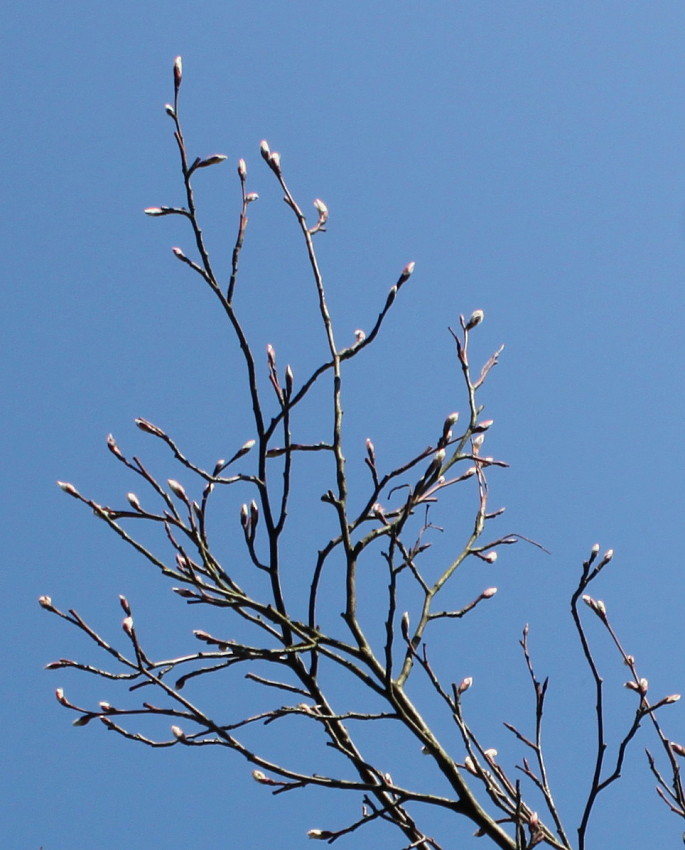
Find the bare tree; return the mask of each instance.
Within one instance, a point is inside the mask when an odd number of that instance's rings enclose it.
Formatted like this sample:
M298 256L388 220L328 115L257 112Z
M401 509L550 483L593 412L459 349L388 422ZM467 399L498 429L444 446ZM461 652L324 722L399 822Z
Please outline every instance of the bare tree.
M59 704L77 713L77 727L96 720L123 737L153 747L220 746L238 753L254 766L253 778L276 794L313 786L355 793L362 809L344 825L308 829L309 838L331 843L380 819L400 830L406 847L439 850L446 845L421 827L422 804L468 819L496 847L522 850L540 844L563 850L585 848L590 820L600 793L619 778L627 751L643 721L651 724L666 761L666 775L648 753L658 792L674 813L685 818L685 796L677 760L685 748L669 740L656 716L659 709L680 699L676 694L650 701L647 684L612 627L604 603L588 595L589 587L613 557L592 546L571 599L571 614L594 687L596 742L584 807L571 828L558 808L542 748L542 725L548 682L535 675L526 626L520 642L535 701L531 732L504 723L521 745L523 756L514 773L497 763L497 752L482 743L469 720L468 693L474 681L444 682L428 651L437 621L453 628L498 592L490 586L456 609L449 593L468 561L495 562L499 550L526 538L492 531L503 510L489 507L488 473L507 464L487 453L484 443L492 422L484 417L479 394L502 349L473 371L469 343L485 318L479 309L450 330L464 387L465 414L450 413L436 427L426 448L409 450L402 464L384 469L370 440L365 445L366 482L352 484L344 451L343 385L347 361L365 357L415 269L408 263L389 290L367 335L358 330L351 346L338 345L314 244L329 220L325 202L314 200L315 221L307 218L287 185L279 155L262 142L261 153L297 222L309 265L328 353L301 384L289 366L279 370L274 349L268 345L264 370L236 307L239 262L255 193L248 191L245 160L238 163L242 202L229 279L222 283L215 272L201 227L191 182L196 172L226 160L222 155L191 159L187 151L178 109L183 67L179 57L174 64L174 101L166 107L180 156L185 205L147 208L149 217L178 216L186 220L195 240L194 258L173 247L174 255L208 286L239 346L251 410L253 437L211 467L193 462L170 435L146 419L136 419L137 428L165 445L190 483L162 481L137 457L128 458L110 435L107 449L148 491L142 499L130 491L125 507L109 507L81 494L71 483L59 482L64 491L87 506L160 574L176 583L172 590L188 604L218 609L224 623L219 634L195 630L201 649L178 657L157 659L146 648L126 597L119 598L124 612L122 646L108 642L74 610L62 611L45 595L39 605L82 631L110 659L111 669L60 658L47 669L73 668L125 685L132 694L155 694L127 707L103 701L93 708L76 704L58 689ZM635 693L635 705L609 754L603 681L581 615L585 605L600 621L631 674L626 686ZM310 522L310 537L297 543L298 585L291 581L292 557L282 546L297 488L295 469L312 461L324 458L329 479L320 501L327 519ZM378 736L404 735L432 764L441 793L395 781L382 764L364 754L370 728ZM274 699L273 707L245 717L239 705L205 708L190 695L199 679L220 681L236 671ZM254 743L253 729L274 724L303 733L303 741L321 741L339 757L330 773L305 769L295 747L287 761ZM444 495L460 487L474 500L468 532L444 564L427 555ZM294 418L315 389L325 385L328 409L313 418L321 432L318 442L302 441ZM239 491L244 502L231 528L209 516L218 494ZM459 731L457 753L425 718L427 700ZM160 556L134 530L142 523L160 530L168 555ZM172 723L170 733L154 738L135 730L140 716ZM368 562L380 576L373 599L359 599ZM220 563L215 541L229 535L230 563ZM540 814L529 801L531 792L545 807Z

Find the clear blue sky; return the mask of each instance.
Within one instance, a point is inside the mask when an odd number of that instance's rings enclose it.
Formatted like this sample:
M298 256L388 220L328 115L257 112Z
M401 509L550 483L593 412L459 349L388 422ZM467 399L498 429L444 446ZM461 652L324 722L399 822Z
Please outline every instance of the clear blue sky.
M246 311L253 321L269 305L256 344L275 343L280 360L304 375L317 354L304 330L309 307L296 231L257 149L262 137L281 153L293 192L304 203L321 196L332 210L329 229L318 243L342 340L368 322L406 261L418 263L380 344L353 381L360 402L350 417L353 455L369 435L390 454L427 444L447 413L464 406L447 326L479 307L487 314L477 340L479 357L507 344L484 398L495 424L489 444L512 468L492 478L493 501L507 505L506 529L540 540L553 555L521 545L466 578L467 587L499 586L500 594L444 652L454 654L454 679L474 675L479 728L510 766L520 755L500 721L531 723L529 688L515 642L527 621L539 674L552 676L549 713L550 760L569 828L575 825L592 704L568 623L567 602L580 562L595 541L618 553L597 590L656 695L685 690L682 613L683 348L685 232L685 9L680 2L272 2L117 2L9 3L3 21L3 415L4 548L3 775L0 792L9 812L3 840L11 850L290 849L307 846L306 829L341 827L357 810L350 800L291 794L273 800L249 778L249 766L221 751L150 751L93 728L75 729L52 695L59 684L74 698L114 700L114 689L41 666L59 656L97 659L85 643L35 604L40 593L91 618L107 635L119 636L118 592L130 596L160 652L186 645L196 621L134 556L53 483L65 478L104 502L116 502L131 486L104 450L109 431L131 452L158 457L131 420L141 415L161 424L209 462L245 440L219 323L209 298L168 249L192 243L178 222L146 219L142 208L182 199L170 124L162 105L170 99L172 59L183 54L185 131L192 154L225 153L230 163L196 179L209 235L225 268L238 210L237 157L248 159L250 189L260 193L243 259ZM657 802L639 750L653 741L640 737L622 784L600 803L591 844L598 847L675 846L684 827ZM596 635L617 721L627 722L633 703L620 686L625 676L600 633ZM336 847L401 847L397 835L369 830ZM673 739L685 740L685 706L678 704L663 719ZM455 847L480 847L468 825L452 827Z

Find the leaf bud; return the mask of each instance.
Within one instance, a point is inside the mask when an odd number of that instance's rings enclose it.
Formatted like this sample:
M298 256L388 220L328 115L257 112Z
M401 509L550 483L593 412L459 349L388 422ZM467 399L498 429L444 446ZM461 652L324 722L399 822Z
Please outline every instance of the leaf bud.
M187 258L181 248L174 246L171 250L178 259L184 260Z
M608 549L605 553L601 561L599 566L602 567L611 561L613 557L614 553L614 549Z
M457 693L461 695L463 693L471 687L473 683L473 677L465 677L460 684L457 689Z
M75 487L70 483L61 481L57 481L58 486L65 492L69 495L78 498L79 494Z
M408 262L405 266L402 271L398 282L398 286L399 286L406 282L413 273L415 268L415 262Z
M186 739L186 735L184 731L180 727L176 725L171 725L171 731L173 735L177 740L182 741Z
M356 329L354 332L355 335L356 343L360 343L363 342L366 338L366 334L364 330L360 329Z
M267 162L271 154L270 148L266 140L262 140L260 144L260 151L262 158Z
M484 310L475 310L471 315L466 325L466 330L470 330L474 328L481 323L484 319Z
M127 495L127 499L133 508L138 511L142 513L142 508L139 500L135 493L129 492Z
M482 592L481 597L485 599L493 597L497 593L498 589L497 587L490 587Z
M166 436L164 432L159 428L148 421L142 418L136 418L134 421L135 424L139 429L144 431L153 435L162 437Z
M464 760L464 765L467 770L475 776L479 776L479 773L471 756L467 755Z
M38 598L38 602L41 607L47 610L54 610L51 597L47 595L43 595Z
M182 81L182 56L177 56L174 63L174 82L175 90L178 91Z
M173 479L168 479L167 482L170 490L179 498L187 502L188 498L186 492L181 484L177 481Z
M682 757L685 757L685 747L680 744L676 742L671 741L670 746L671 750L676 754Z
M109 434L106 439L108 449L118 458L123 459L123 455L119 449L115 439L112 434Z
M255 192L251 192L246 195L245 198L246 203L250 203L255 201L259 199L259 195Z
M243 181L246 179L247 172L247 168L245 159L241 158L238 160L238 164L237 168L240 179Z
M175 119L176 117L176 113L172 105L170 104L165 104L165 111L168 116Z
M199 161L195 167L198 168L204 168L212 165L221 163L227 159L226 155L215 154L208 157L204 159Z

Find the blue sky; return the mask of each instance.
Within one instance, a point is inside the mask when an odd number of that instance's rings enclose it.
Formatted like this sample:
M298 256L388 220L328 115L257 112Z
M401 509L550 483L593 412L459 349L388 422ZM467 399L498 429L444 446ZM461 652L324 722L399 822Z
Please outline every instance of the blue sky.
M227 267L238 211L237 158L248 160L250 189L259 193L243 258L245 316L259 347L269 343L304 376L322 350L297 232L258 150L262 137L281 153L288 182L303 205L320 196L331 210L329 229L317 243L341 340L366 327L405 263L418 264L374 353L350 375L349 454L361 459L366 436L391 457L425 446L449 412L465 406L448 327L478 307L486 313L474 350L483 360L503 342L506 350L485 391L491 451L512 465L491 478L492 500L507 506L506 528L543 542L552 555L521 545L464 577L466 589L498 585L498 596L444 648L454 656L454 680L473 674L480 727L511 765L520 755L500 721L532 722L525 671L515 644L526 621L540 676L550 674L550 763L572 830L584 781L592 704L568 620L568 599L582 559L596 540L617 555L596 589L656 695L684 690L681 547L683 443L683 267L685 259L685 9L677 2L346 2L122 2L107 5L82 2L11 4L4 22L2 255L6 317L3 337L5 606L4 751L3 798L9 803L11 847L51 850L130 848L291 848L307 845L306 829L339 827L357 811L352 801L319 795L271 797L249 779L249 766L224 752L143 749L93 727L75 729L53 698L55 686L94 702L115 692L41 666L57 657L92 657L90 647L35 604L47 592L61 608L74 607L113 637L119 634L118 593L128 594L159 648L182 645L198 622L139 561L53 484L63 478L104 502L116 502L131 486L106 453L104 438L112 431L127 451L163 461L133 422L138 415L158 423L209 462L249 438L220 320L209 297L168 249L192 244L178 221L146 219L142 208L182 200L166 102L172 97L172 59L184 56L184 125L191 154L225 153L230 162L196 178L198 197L219 264ZM624 782L601 801L591 835L592 846L671 846L684 827L657 802L639 750L652 742L646 735L635 746ZM627 722L633 703L620 686L625 675L600 632L594 631L617 722ZM396 846L394 834L368 831L338 846ZM673 739L685 740L685 710L679 703L663 721ZM467 825L436 823L464 847L479 846Z

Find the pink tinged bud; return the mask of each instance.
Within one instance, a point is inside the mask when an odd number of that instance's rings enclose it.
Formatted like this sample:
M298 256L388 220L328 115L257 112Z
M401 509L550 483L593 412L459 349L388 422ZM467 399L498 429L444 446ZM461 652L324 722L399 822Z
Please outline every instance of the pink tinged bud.
M49 663L43 668L47 670L59 669L71 666L75 666L76 662L68 659L60 659L57 661Z
M639 681L639 692L643 695L647 693L649 686L648 680L645 678L641 678Z
M360 329L356 329L354 332L357 344L358 343L362 342L365 340L366 336L366 332Z
M494 596L498 591L498 587L490 587L485 590L481 593L482 598L490 598Z
M176 117L176 113L172 105L170 104L165 104L165 110L166 114L170 116L171 118L175 118Z
M173 479L168 479L167 483L171 491L179 498L187 502L187 496L186 492L181 484L177 481Z
M127 635L132 636L134 631L133 617L127 615L122 622L122 627Z
M133 508L138 511L142 513L142 508L138 498L134 493L130 492L127 495L127 499Z
M252 500L250 504L250 522L253 527L257 525L259 514L259 509L257 504L255 500Z
M83 715L72 721L72 725L76 727L81 727L86 725L93 719L93 715Z
M476 435L472 440L473 447L474 449L474 453L477 453L481 448L484 441L484 436L482 433Z
M446 455L445 449L440 449L435 453L434 458L434 464L439 467L444 462Z
M74 497L78 497L80 495L76 489L72 484L67 482L57 481L58 486L65 492L69 495Z
M294 377L292 369L290 365L287 365L285 373L285 379L287 392L291 394L292 390L294 381Z
M119 595L119 601L122 608L127 615L131 616L131 610L130 605L127 598L123 595Z
M240 179L244 181L246 179L247 171L246 161L241 157L238 162L238 172Z
M313 205L322 218L328 218L328 209L326 205L323 201L319 199L314 199Z
M402 616L401 621L401 628L403 637L404 637L406 641L409 637L410 622L409 613L405 611Z
M670 747L673 752L679 756L685 757L685 747L678 743L674 741L670 742Z
M260 152L263 159L268 161L269 157L271 154L270 148L266 140L262 140L260 144Z
M108 448L115 456L119 458L124 458L112 434L107 435L107 444Z
M177 56L174 63L174 84L177 92L182 82L182 56Z
M134 421L136 426L141 430L156 436L165 436L164 432L159 428L148 421L142 418L136 418Z
M597 556L600 550L600 546L598 543L594 544L591 550L591 554L594 558L595 557Z
M171 731L173 735L177 740L181 741L186 739L186 735L184 731L180 727L176 725L171 725Z
M99 704L100 710L107 712L111 712L113 709L111 704L107 702L103 701L99 702Z
M246 195L245 198L246 203L250 203L255 201L259 199L259 195L255 192L251 192Z
M596 600L588 595L584 595L582 598L586 605L588 605L599 617L606 618L606 608L604 604L601 600Z
M489 563L494 563L498 557L498 553L494 550L482 555L482 559Z
M458 421L459 417L459 412L452 412L446 419L444 424L444 428L447 429L451 428Z
M261 784L273 784L273 780L266 776L266 774L259 770L252 770L252 778L257 782Z
M481 323L484 319L484 310L475 310L471 315L466 325L466 329L470 330L474 328Z
M490 748L483 751L484 756L490 761L494 761L495 757L497 756L498 752L495 748Z
M540 823L538 813L536 812L532 812L529 818L529 825L534 831L538 828Z
M633 681L628 681L624 683L624 687L631 690L638 691L639 689L639 684Z
M69 703L64 694L64 690L61 688L57 688L55 692L56 699L61 705L68 706Z
M470 756L466 756L464 760L464 765L467 770L474 775L477 776L479 775L478 771L475 766L475 764L473 760Z
M195 167L198 168L204 168L215 164L219 164L229 158L225 155L214 154L204 159L199 161Z
M387 520L382 507L380 503L374 503L371 510L373 515L383 523L386 524Z
M276 357L275 350L271 344L268 344L266 348L268 361L271 368L275 368L276 362Z
M241 524L244 529L247 529L249 525L249 510L247 504L243 503L240 510L240 518Z
M252 449L256 443L256 439L250 439L243 444L240 450L241 455L248 453Z
M43 595L38 598L38 602L41 607L47 610L53 610L52 600L50 596Z
M180 259L186 259L186 257L184 253L181 248L175 246L171 249L175 256Z
M276 152L272 152L269 156L267 160L268 164L276 174L280 174L281 170L281 160L280 153Z
M614 553L614 549L609 549L604 555L600 564L600 566L604 566L612 560Z
M663 702L666 704L672 704L680 700L682 695L678 694L673 694L666 697Z
M319 829L311 829L306 833L309 839L321 840L325 838L324 830Z
M408 280L413 273L415 268L415 262L410 262L404 267L400 276L399 283L400 285Z
M488 430L493 424L495 420L489 419L491 420L486 420L481 422L477 424L475 430L480 432Z
M458 687L457 692L461 694L468 690L472 686L473 682L473 677L465 677L462 681Z

